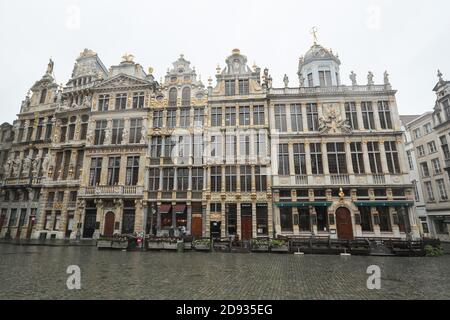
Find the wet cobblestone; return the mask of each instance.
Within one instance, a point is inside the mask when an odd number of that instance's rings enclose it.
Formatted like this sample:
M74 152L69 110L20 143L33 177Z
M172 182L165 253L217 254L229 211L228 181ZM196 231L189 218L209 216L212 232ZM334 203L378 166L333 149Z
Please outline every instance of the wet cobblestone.
M0 248L0 299L215 299L405 299L450 299L450 256L435 258L356 257L307 255L303 256L276 254L254 254L143 252L99 251L94 247L27 247L2 244ZM81 269L81 290L68 290L66 286L66 268L70 265L78 265ZM369 290L366 286L367 277L366 270L369 265L378 265L381 269L381 290Z

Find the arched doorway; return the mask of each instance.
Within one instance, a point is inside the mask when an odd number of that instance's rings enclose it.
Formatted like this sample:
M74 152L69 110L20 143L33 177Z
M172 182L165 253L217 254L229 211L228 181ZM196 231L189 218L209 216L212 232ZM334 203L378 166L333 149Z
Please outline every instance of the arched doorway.
M112 237L114 233L115 216L113 212L108 212L105 216L104 232L104 236L108 237Z
M338 238L342 240L351 240L354 238L353 235L353 229L350 211L346 208L342 207L337 209L336 214L336 222Z

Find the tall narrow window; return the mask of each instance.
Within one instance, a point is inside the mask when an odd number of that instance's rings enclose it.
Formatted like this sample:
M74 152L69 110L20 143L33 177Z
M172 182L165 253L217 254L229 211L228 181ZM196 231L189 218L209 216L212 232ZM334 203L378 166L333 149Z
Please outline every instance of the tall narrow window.
M388 101L379 101L378 104L378 110L381 128L384 129L392 129L392 123L390 110Z
M42 136L43 127L44 119L45 118L39 118L38 123L36 134L36 140L41 140ZM3 139L2 142L6 141L5 140L5 135L3 135Z
M231 163L230 162L234 163L236 159L236 152L237 148L236 141L236 136L234 135L228 134L224 137L226 138L225 148L225 152L227 163Z
M391 174L399 174L400 172L400 167L398 153L396 143L395 141L386 141L384 144L387 161L388 169Z
M154 110L153 113L153 128L161 128L163 124L162 122L163 116L163 111L161 110Z
M187 168L178 168L177 171L177 190L184 191L188 190L189 184L189 169Z
M99 184L100 182L101 173L102 165L102 158L97 157L91 159L90 173L89 178L89 185L91 186L95 186Z
M265 117L264 106L254 106L253 109L253 125L264 125L265 123Z
M173 154L173 150L175 146L175 141L172 139L175 138L171 136L168 136L164 137L164 157L167 158L171 158ZM157 157L157 147L154 152L155 157ZM152 140L152 144L155 143L157 143L157 141L153 141L153 137Z
M203 168L192 168L192 190L195 191L200 191L202 190L204 185Z
M105 132L107 125L107 120L98 120L100 121L96 121L95 135L94 140L94 144L97 145L102 145L104 144L105 136L106 132Z
M211 126L222 126L222 108L220 107L213 107L215 108L211 108Z
M41 91L40 102L38 103L43 104L46 102L47 93L47 89L44 89Z
M250 155L250 137L248 134L242 133L244 134L240 134L239 138L240 142L240 155L239 160L241 161L248 160L248 158Z
M112 135L112 139L111 143L117 145L122 143L122 138L124 126L124 120L122 119L115 119L113 120Z
M332 174L348 174L347 167L346 156L344 143L328 143L327 148L329 168L329 172Z
M256 156L262 159L263 158L267 157L267 151L266 134L266 130L256 131Z
M130 132L129 143L138 143L141 141L142 135L142 119L135 118L130 120Z
M250 125L250 108L247 106L240 106L239 109L239 125L244 126Z
M174 188L174 169L172 168L164 168L163 171L163 190L166 191L172 191Z
M445 185L445 183L443 179L438 179L440 180L436 180L438 187L440 198L441 201L446 201L448 200L448 196L447 191Z
M221 160L222 158L222 136L220 135L216 135L218 136L211 136L211 156L217 160Z
M369 160L371 171L374 174L379 174L383 173L382 169L381 158L379 147L379 143L377 142L368 142L367 144Z
M252 179L251 166L244 165L246 166L240 166L240 186L241 192L251 192L251 181Z
M195 134L193 138L194 139L193 144L193 148L194 164L199 165L199 164L203 164L203 156L204 148L203 139L203 135L197 134Z
M313 76L312 72L311 74L310 72L307 76L308 82L308 87L314 87Z
M211 167L211 191L214 192L221 192L222 186L222 168L218 166L214 166L216 167Z
M228 166L226 167L225 168L225 184L226 192L235 192L237 188L237 184L236 167L234 166Z
M178 93L177 88L171 88L169 91L169 98L168 105L171 107L176 107L177 105L177 95Z
M296 175L305 175L307 174L306 169L306 157L305 148L304 144L298 143L294 143L293 146L294 166Z
M190 125L190 109L188 108L181 108L180 111L180 127L183 128L188 128Z
M428 199L428 201L435 201L435 200L432 184L430 181L426 181L428 182L425 182L425 186L427 191Z
M168 111L167 109L166 127L171 128L175 128L176 124L176 110L174 109L169 109Z
M359 128L358 123L356 106L354 102L349 102L345 103L346 118L349 124L353 130L358 130Z
M184 87L182 91L182 106L190 106L191 102L191 88L189 87Z
M360 142L352 142L350 145L351 154L354 173L359 174L365 174L364 159L362 150L362 146Z
M361 108L363 121L364 129L369 130L373 130L375 129L374 116L372 104L372 102L362 102L361 104Z
M263 192L267 190L267 168L265 167L259 166L255 166L255 177L256 191L261 192Z
M247 79L241 79L243 80L239 80L239 94L242 95L248 95L249 93L249 80Z
M291 128L293 132L299 132L303 131L303 125L302 116L301 105L299 104L294 104L290 106L291 122Z
M162 143L162 137L160 136L154 136L151 138L150 147L150 157L153 158L157 158L161 157Z
M329 71L319 71L319 76L320 86L323 87L331 86L332 84L331 76L331 72Z
M119 181L120 161L120 157L118 156L116 157L111 157L109 158L108 167L108 185L111 186L117 185Z
M286 109L285 105L275 105L275 128L281 132L286 132L287 130L286 113Z
M287 176L290 174L289 165L289 159L288 144L280 144L278 147L278 174L283 176Z
M200 108L195 108L194 111L194 126L203 126L204 124L204 110L201 106Z
M109 107L109 102L110 96L108 95L99 95L98 100L98 111L107 111Z
M134 93L133 94L133 109L142 109L144 106L145 96L144 92L136 92Z
M231 96L235 95L235 80L226 80L225 83L225 95L227 96Z
M234 107L228 107L226 108L225 121L225 125L228 126L235 126L236 124L236 108Z
M88 124L89 116L87 115L82 115L81 118L80 138L80 140L85 140L87 135Z
M311 131L318 131L319 126L318 115L317 104L313 103L307 105L307 118L308 130Z
M126 109L127 101L127 94L125 93L118 93L120 94L116 94L115 110L124 110Z
M150 168L149 171L149 190L152 191L157 191L159 190L160 180L160 169L158 168Z
M322 157L321 144L319 143L311 143L310 146L311 162L312 174L323 174L323 166Z

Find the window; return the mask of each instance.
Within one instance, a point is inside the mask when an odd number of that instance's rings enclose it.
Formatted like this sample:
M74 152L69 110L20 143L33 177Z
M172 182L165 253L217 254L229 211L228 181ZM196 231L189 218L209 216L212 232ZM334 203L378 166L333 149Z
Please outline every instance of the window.
M445 160L450 160L450 150L448 145L446 136L441 136L440 139L441 143L441 147L444 155Z
M327 207L315 207L315 209L317 217L317 228L318 232L327 231L328 231L328 216Z
M176 107L177 105L177 95L178 93L177 88L171 88L169 91L169 98L168 105L171 107Z
M236 159L236 154L237 149L236 142L236 136L231 134L227 134L225 137L226 141L225 142L225 153L227 162L232 162L234 163Z
M61 121L60 134L60 140L58 140L62 143L66 142L67 132L67 119L62 119ZM27 141L29 141L30 136L27 136ZM28 132L29 134L29 131Z
M95 135L94 140L94 144L97 145L103 145L105 141L105 136L106 132L105 131L107 127L107 120L98 120L100 121L96 121Z
M228 126L235 126L236 124L236 108L234 107L226 107L225 116L225 125Z
M435 201L434 193L433 191L432 184L429 180L428 182L425 182L425 186L427 191L428 199L429 202Z
M319 143L311 143L310 146L311 162L312 170L312 174L323 174L323 166L322 157L321 144Z
M107 111L109 107L109 102L110 96L108 95L99 95L98 100L98 111Z
M81 122L80 136L80 140L85 140L87 135L88 124L89 116L87 115L83 115L81 118L82 124Z
M377 142L368 142L367 145L369 158L370 168L372 173L375 174L379 174L383 173L382 169L381 158L379 147L379 143Z
M115 119L114 121L113 119L112 134L112 139L111 144L115 144L117 145L122 143L122 138L124 126L124 120L122 119Z
M264 125L265 123L265 117L264 106L253 106L253 125Z
M418 128L414 130L413 133L414 138L416 139L421 137L421 132L420 128Z
M79 179L82 170L84 157L84 152L83 150L79 150L77 153L75 170L74 177L75 179Z
M119 181L120 161L120 157L111 157L109 158L108 169L108 185L111 186L117 185Z
M332 174L348 174L347 167L346 156L344 143L327 143L327 149L329 168L329 172Z
M284 232L292 232L293 230L292 212L292 208L288 207L281 207L279 208L280 212L280 219L281 231Z
M130 120L130 132L129 143L140 143L142 136L142 119L138 119L136 118Z
M189 184L189 169L187 168L178 168L177 171L177 190L184 191L188 190Z
M144 106L145 95L144 92L137 92L133 94L133 109L142 109Z
M190 109L188 108L181 108L180 111L180 127L183 128L188 128L190 125Z
M437 152L437 150L436 145L434 141L432 141L427 144L428 145L429 153L431 154Z
M251 181L252 179L251 166L240 166L240 186L241 192L251 192Z
M222 136L220 135L216 135L218 136L211 136L211 156L219 160L222 160Z
M294 166L296 175L305 175L307 174L306 169L306 156L304 144L296 143L293 146Z
M162 126L163 111L161 110L154 110L153 113L153 128L161 128Z
M235 192L237 188L237 182L236 167L232 166L228 166L226 167L225 168L225 191L228 192Z
M132 186L137 185L138 181L139 171L139 165L140 157L138 156L129 156L131 157L127 157L126 178L125 184L128 186Z
M256 191L261 192L266 191L267 189L267 168L260 166L255 166L255 177Z
M178 146L177 144L178 150L178 156L183 159L184 163L187 163L187 159L186 158L190 156L191 152L192 143L191 141L191 137L188 133L187 135L180 135L178 139Z
M163 190L166 191L172 191L174 188L174 169L172 168L164 168L163 171Z
M225 83L225 95L227 96L231 96L235 95L235 80L226 80Z
M256 221L257 235L260 236L268 235L268 209L267 204L256 204Z
M411 151L409 149L407 152L407 156L410 170L414 170L414 163Z
M193 140L194 138L193 146L194 150L193 151L194 160L194 164L202 164L203 162L203 151L204 153L203 146L204 148L203 139L203 135L197 134L195 134Z
M417 181L413 180L415 181L412 181L414 189L415 200L416 202L420 202L420 196L418 188Z
M378 110L381 128L384 129L392 129L392 123L390 110L388 101L379 101L378 104Z
M92 158L91 161L90 171L89 180L89 185L91 186L95 186L99 184L100 182L101 173L102 165L102 158Z
M289 159L288 144L280 144L278 148L278 174L283 176L287 176L290 175L289 164Z
M202 108L195 108L194 111L194 126L203 126L204 122L204 109Z
M171 110L167 110L166 127L171 128L175 128L176 126L176 110L174 109L169 109Z
M36 132L36 140L41 140L42 136L43 127L44 119L45 118L39 118L38 123L37 129ZM6 140L6 133L5 131L2 137L2 142L5 142Z
M76 123L75 125L76 117L71 117L69 127L68 136L68 140L69 142L73 140L75 135L75 131Z
M359 207L359 210L361 218L361 225L362 231L370 232L373 231L372 216L370 207Z
M192 168L192 190L195 191L200 191L202 190L204 185L203 168Z
M362 102L361 105L362 114L364 129L370 130L374 130L375 129L374 116L372 104L372 102Z
M421 157L425 156L426 152L425 154L425 150L423 146L418 146L417 148L417 152L419 156L420 157Z
M308 82L308 86L310 87L314 87L313 78L313 74L311 73L310 72L307 76Z
M395 141L385 141L384 144L387 161L387 165L388 167L389 173L394 174L399 174L400 172L400 167L398 153Z
M173 150L175 146L175 141L174 141L172 136L167 136L165 137L164 138L164 157L167 158L171 158L172 156ZM152 144L150 145L155 147L151 147L151 157L156 157L156 158L160 156L160 152L158 156L158 147L157 149L158 140L152 140L156 137L152 137L151 143Z
M239 80L239 94L242 95L248 95L249 93L249 80L247 79L241 79L243 80Z
M310 218L309 208L298 208L299 220L299 228L300 232L309 232L311 231Z
M312 103L307 105L307 118L308 130L311 131L318 131L319 125L318 117L317 104Z
M358 130L359 128L358 123L356 106L354 102L346 102L345 105L346 118L349 124L353 130Z
M450 120L450 104L448 99L442 102L443 105L447 120Z
M439 175L442 172L440 162L438 158L431 160L434 172L435 175Z
M286 110L285 105L275 105L275 127L278 131L282 132L286 132L287 130L286 114Z
M40 104L44 104L46 101L47 93L47 89L43 89L41 92L40 100L39 102Z
M428 134L432 132L432 127L431 123L428 123L423 126L424 127L424 131L427 135Z
M159 190L160 180L160 169L158 168L150 168L149 171L149 190L152 191L157 191Z
M228 235L235 235L237 232L237 205L235 204L227 203L225 207L226 223L227 236ZM242 213L243 209L241 206L241 211Z
M365 174L364 159L362 150L362 146L360 142L351 142L350 146L353 168L354 173L359 174Z
M127 101L127 94L125 93L119 93L121 94L116 94L116 99L115 110L122 110L126 109Z
M239 160L242 161L248 160L248 158L250 154L250 137L248 134L244 133L242 133L239 138L240 142L240 155Z
M447 201L448 199L447 191L446 190L445 183L443 179L438 179L440 180L436 180L438 187L440 198L441 201Z
M291 122L291 130L295 132L299 132L303 131L303 125L302 116L301 105L299 104L294 104L290 106Z
M427 162L424 162L419 165L421 165L422 177L425 178L430 176L430 174Z
M211 126L222 126L222 108L220 107L215 107L211 109Z
M267 156L267 150L266 137L266 133L265 131L261 131L256 133L256 156L263 158Z
M319 71L319 74L320 86L323 87L331 86L332 84L331 76L331 72L329 71Z
M239 125L243 126L247 126L250 125L250 108L247 106L240 106L239 109Z
M217 166L213 167L211 167L211 191L214 192L221 192L222 186L222 168Z
M381 233L382 232L388 232L392 231L391 226L390 216L389 209L388 207L377 207L377 211L379 215L380 224L379 224Z
M189 87L184 87L182 91L182 106L190 106L191 102L191 88Z

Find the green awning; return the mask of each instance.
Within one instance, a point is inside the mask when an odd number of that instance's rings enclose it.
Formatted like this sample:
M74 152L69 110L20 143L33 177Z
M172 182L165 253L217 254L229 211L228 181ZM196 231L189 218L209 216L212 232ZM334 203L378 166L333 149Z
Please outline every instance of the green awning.
M414 201L399 200L397 201L356 201L353 203L357 206L368 206L372 207L379 206L392 207L405 206L410 207L414 205Z
M332 202L326 201L321 201L323 202L317 201L319 202L281 202L275 203L276 206L281 207L302 207L317 206L321 206L326 207L331 206Z

